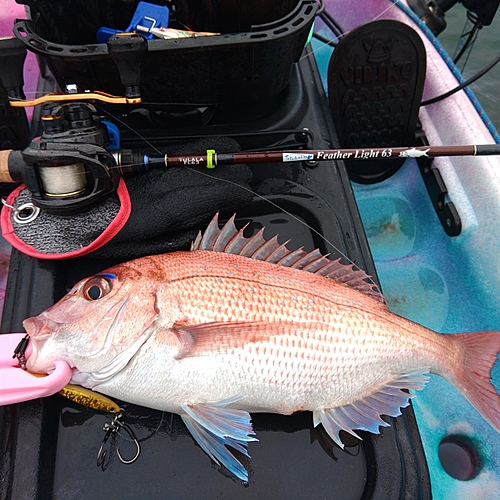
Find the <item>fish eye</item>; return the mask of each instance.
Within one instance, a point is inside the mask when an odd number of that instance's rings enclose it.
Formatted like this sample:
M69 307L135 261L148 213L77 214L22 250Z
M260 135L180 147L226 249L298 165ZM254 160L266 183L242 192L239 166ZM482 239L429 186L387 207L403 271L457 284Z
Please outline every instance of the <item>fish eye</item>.
M90 301L94 301L100 299L105 296L110 292L112 288L111 281L107 277L103 276L98 276L91 278L83 284L82 291L84 298Z

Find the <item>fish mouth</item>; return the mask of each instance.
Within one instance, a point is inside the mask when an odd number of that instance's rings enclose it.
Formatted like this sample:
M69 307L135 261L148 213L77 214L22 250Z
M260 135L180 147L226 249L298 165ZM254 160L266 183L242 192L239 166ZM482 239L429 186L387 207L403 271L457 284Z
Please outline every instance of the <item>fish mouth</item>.
M42 353L44 347L50 339L52 334L60 325L47 317L43 317L43 312L41 316L31 317L24 320L23 325L30 338L29 348L26 352L27 361L26 366L29 371L36 373L51 373L55 368L54 363L52 359L43 359Z
M55 368L54 364L52 360L43 361L41 354L43 346L46 344L47 340L32 339L30 343L31 347L31 353L27 356L26 367L29 372L37 373L50 374Z
M60 324L47 317L43 316L43 312L41 315L34 317L30 317L23 321L23 326L28 334L32 340L36 339L41 340L49 338L51 334L59 328Z

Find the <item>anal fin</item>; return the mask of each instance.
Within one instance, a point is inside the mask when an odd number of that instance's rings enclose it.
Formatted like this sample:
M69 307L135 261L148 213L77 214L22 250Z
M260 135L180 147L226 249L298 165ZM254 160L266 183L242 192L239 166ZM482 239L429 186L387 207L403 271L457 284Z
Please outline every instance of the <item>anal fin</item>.
M248 481L248 473L244 467L225 446L230 446L249 457L246 447L248 442L255 441L250 414L244 411L225 407L237 401L242 397L235 397L216 403L204 403L196 405L186 404L181 405L184 412L181 416L186 426L194 438L211 459L219 465L224 465L230 472L243 481Z
M386 384L367 396L350 404L340 407L317 410L313 412L314 424L315 428L320 422L333 441L343 449L344 445L339 436L339 432L342 430L360 439L359 435L354 432L355 428L376 434L380 433L380 427L386 427L391 425L381 419L381 415L386 415L394 417L401 415L401 409L409 405L409 399L414 396L401 389L421 390L428 381L429 368L406 372L399 375Z

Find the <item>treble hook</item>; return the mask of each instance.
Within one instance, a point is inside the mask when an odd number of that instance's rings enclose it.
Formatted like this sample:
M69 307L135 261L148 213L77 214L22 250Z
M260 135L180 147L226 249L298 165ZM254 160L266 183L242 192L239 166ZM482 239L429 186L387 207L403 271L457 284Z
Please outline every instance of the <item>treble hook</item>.
M97 455L97 466L104 468L104 463L107 455L107 451L104 448L109 438L115 434L120 435L119 431L123 428L130 438L136 445L136 453L134 457L128 460L124 459L119 449L117 447L116 452L119 459L123 464L130 464L136 461L140 454L141 450L140 444L129 425L124 423L120 420L123 415L123 411L114 416L110 423L105 423L103 427L105 434Z

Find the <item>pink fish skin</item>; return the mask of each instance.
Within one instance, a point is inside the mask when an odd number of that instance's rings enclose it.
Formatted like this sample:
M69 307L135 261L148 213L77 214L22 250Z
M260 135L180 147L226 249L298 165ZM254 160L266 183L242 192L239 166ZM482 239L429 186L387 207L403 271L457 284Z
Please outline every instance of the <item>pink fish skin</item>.
M321 422L334 441L343 447L338 431L344 430L356 436L355 428L379 433L379 427L388 425L380 415L397 416L412 396L400 389L422 389L429 371L443 377L456 386L491 425L500 432L500 398L490 381L490 372L500 348L500 333L495 331L449 335L440 334L390 312L364 273L312 253L289 251L274 239L267 242L259 235L247 239L232 226L232 220L220 231L215 220L191 252L179 252L142 258L119 265L79 282L62 300L38 316L25 320L24 325L32 340L33 352L28 361L30 371L45 373L52 369L54 360L61 359L73 366L73 382L114 397L152 408L179 413L206 453L245 481L247 473L224 445L243 451L253 435L249 412L271 412L283 414L312 410L316 426ZM299 268L285 267L286 262Z

